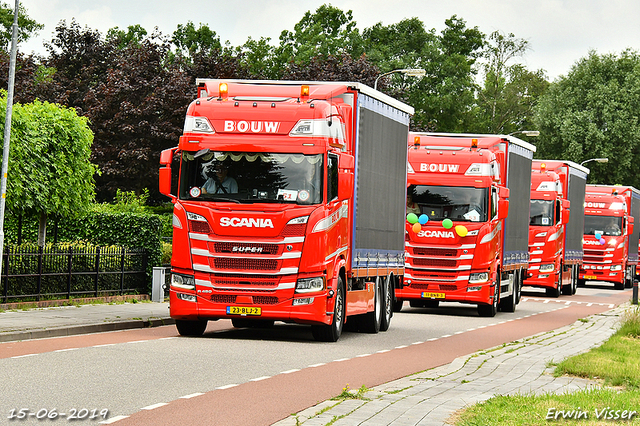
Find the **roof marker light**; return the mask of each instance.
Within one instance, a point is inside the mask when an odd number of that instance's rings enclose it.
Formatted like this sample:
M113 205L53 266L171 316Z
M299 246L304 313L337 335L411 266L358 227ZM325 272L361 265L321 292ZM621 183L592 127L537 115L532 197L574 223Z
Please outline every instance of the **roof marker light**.
M219 86L219 99L227 99L228 95L228 84L226 83L220 83Z
M471 148L473 148L477 149L478 147L478 139L474 138L471 141Z
M301 97L302 99L306 99L309 97L310 93L310 89L308 85L302 85L301 88Z
M414 139L414 147L415 149L419 149L420 147L420 136L415 136Z

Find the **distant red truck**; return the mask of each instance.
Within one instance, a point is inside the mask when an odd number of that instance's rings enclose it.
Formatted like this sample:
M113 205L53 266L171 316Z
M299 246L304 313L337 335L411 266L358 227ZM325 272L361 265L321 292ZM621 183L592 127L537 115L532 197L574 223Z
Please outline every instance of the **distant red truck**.
M529 197L531 177L531 164L535 147L513 136L450 134L409 133L408 192L416 206L413 212L408 210L405 249L405 273L403 285L396 292L396 311L407 300L411 306L437 307L440 301L475 304L480 316L495 316L498 309L509 312L515 311L528 262Z
M640 217L640 191L634 187L611 185L587 185L586 190L584 238L584 248L585 254L583 266L580 271L579 284L584 285L586 281L600 281L614 283L615 289L631 288L637 272L640 226L634 226L635 218Z
M534 160L532 166L532 179L529 236L529 253L530 257L528 275L523 285L544 288L548 296L557 297L562 293L568 295L575 294L578 282L579 269L583 261L584 206L586 181L589 171L588 169L569 161L547 160Z

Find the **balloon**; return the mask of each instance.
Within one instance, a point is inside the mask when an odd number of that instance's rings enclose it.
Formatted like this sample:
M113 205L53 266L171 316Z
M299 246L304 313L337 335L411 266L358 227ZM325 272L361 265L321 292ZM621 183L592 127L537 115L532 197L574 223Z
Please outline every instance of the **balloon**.
M453 226L453 222L449 219L444 219L442 223L442 224L445 229L449 229Z
M419 216L418 220L420 224L425 224L427 223L429 219L427 215L425 214L423 214Z
M409 213L407 216L407 221L412 224L415 224L417 221L418 223L418 218L416 214L412 213Z
M606 241L605 240L604 238L600 238L599 241L601 245L604 245Z
M600 232L596 232L595 234L595 238L598 240L600 240L602 238L602 234Z
M456 233L461 237L465 237L468 233L468 229L464 226L462 225L459 225L455 226L455 228Z
M421 224L419 223L414 223L412 228L415 233L417 233L421 231Z

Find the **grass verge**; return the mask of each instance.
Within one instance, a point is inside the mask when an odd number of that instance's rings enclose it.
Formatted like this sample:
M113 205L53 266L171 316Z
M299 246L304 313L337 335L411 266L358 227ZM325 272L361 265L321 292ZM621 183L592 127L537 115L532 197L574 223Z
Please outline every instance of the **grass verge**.
M609 425L613 423L640 424L640 310L636 308L627 312L621 319L621 327L602 345L587 352L564 360L557 365L553 375L560 376L565 374L593 379L601 382L604 386L571 393L557 394L502 396L496 396L482 403L477 404L455 415L455 426L490 425L512 426L527 425L570 424L591 425Z

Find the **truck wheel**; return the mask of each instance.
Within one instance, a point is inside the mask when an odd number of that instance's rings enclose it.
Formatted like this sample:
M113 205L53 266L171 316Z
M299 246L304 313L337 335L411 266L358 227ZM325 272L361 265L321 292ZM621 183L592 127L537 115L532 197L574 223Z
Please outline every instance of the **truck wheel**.
M558 277L554 287L552 288L546 288L546 294L547 296L556 298L560 296L562 283L562 276L561 271L559 274L558 272Z
M512 295L506 298L499 302L499 306L500 310L504 312L508 312L512 313L516 311L516 308L518 296L518 288L519 288L517 276L517 272L514 272L514 278L513 291Z
M493 303L485 305L478 305L477 309L478 313L481 317L494 317L496 314L498 309L499 291L499 277L497 283L496 281L494 288L494 292ZM498 273L498 277L500 276Z
M585 287L586 285L586 280L582 279L578 279L577 282L577 286L580 287Z
M361 330L365 332L374 334L380 332L383 313L383 290L381 280L378 276L375 284L374 307L373 311L363 315L361 318Z
M576 294L578 285L578 281L579 271L578 267L574 265L572 271L572 295Z
M204 332L207 326L207 320L176 320L175 322L178 333L182 336L201 336Z
M393 302L394 296L393 287L394 289L393 283L394 277L391 275L384 280L383 291L382 293L383 297L382 315L380 327L380 331L387 331L389 328L392 316L393 316Z
M614 284L614 288L617 290L624 290L625 286L625 284L624 282L620 283L619 282L615 282Z
M328 325L316 325L312 326L312 334L315 340L327 342L336 342L339 338L341 334L344 322L345 314L345 305L343 291L343 282L341 277L339 277L335 297L334 313L333 316L332 323Z
M394 312L400 312L402 309L404 302L404 300L400 299L396 299L393 303L393 308Z

